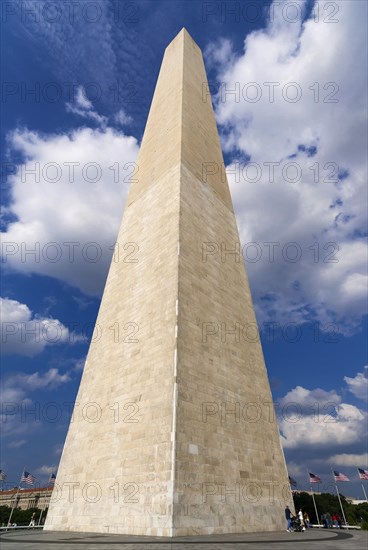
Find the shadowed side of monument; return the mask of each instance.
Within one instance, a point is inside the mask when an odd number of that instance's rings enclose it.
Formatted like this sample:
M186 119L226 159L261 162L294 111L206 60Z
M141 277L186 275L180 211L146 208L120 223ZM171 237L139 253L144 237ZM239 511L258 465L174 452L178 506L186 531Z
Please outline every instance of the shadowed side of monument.
M119 248L127 251L112 260L97 320L100 337L91 343L45 526L49 530L119 533L138 535L182 536L282 529L284 525L283 508L291 499L276 420L273 413L249 420L235 418L231 411L250 402L273 412L272 399L259 340L239 338L229 330L236 324L256 324L249 287L242 259L233 254L203 257L204 243L225 243L229 251L240 242L226 177L221 169L223 159L211 102L202 91L207 82L201 51L184 28L166 49L138 158L138 172L132 182L118 238ZM225 335L212 331L211 339L202 329L209 324L214 327L225 327ZM203 179L203 165L218 166ZM227 406L225 417L211 413L223 408Z

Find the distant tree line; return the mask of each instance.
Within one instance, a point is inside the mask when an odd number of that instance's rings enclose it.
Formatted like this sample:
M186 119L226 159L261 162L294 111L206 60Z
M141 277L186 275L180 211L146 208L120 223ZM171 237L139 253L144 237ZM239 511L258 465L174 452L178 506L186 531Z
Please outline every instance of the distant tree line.
M22 510L19 508L15 508L12 516L11 523L15 523L19 526L28 525L31 520L32 514L35 513L35 521L37 526L41 511L41 509L34 507L36 508L30 508L26 510ZM0 508L0 525L5 526L7 525L10 515L11 511L11 507L2 505ZM47 509L42 512L41 524L43 524L47 513Z

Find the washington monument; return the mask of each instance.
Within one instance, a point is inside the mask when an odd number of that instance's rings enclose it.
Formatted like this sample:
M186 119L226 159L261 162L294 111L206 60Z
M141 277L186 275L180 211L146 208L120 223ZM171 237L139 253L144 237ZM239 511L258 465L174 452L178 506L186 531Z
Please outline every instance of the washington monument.
M201 51L184 28L166 48L137 161L138 169L131 184L118 237L120 254L112 260L97 320L98 336L91 343L63 452L45 527L49 530L132 534L137 535L180 536L284 530L284 507L293 503L260 342L255 330L256 322L248 281L239 248L239 237L227 180L222 169L223 158L211 101L206 93L207 81Z

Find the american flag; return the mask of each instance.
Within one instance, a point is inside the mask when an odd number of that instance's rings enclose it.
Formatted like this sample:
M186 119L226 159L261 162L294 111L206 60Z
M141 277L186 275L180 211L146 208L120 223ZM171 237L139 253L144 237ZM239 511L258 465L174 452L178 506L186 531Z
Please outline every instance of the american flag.
M320 483L321 481L320 477L319 477L314 474L309 472L309 482L312 483Z
M291 487L297 487L297 482L290 476L288 476L289 482Z
M55 473L51 473L49 481L49 483L54 484L56 479L56 475Z
M341 472L333 471L334 477L336 482L337 481L350 481L348 477L342 473Z
M26 471L24 471L21 478L21 482L24 482L28 484L33 484L36 478L30 473Z
M0 480L3 481L7 479L7 476L3 470L0 470Z
M368 470L366 470L358 468L358 470L359 476L361 480L368 480Z

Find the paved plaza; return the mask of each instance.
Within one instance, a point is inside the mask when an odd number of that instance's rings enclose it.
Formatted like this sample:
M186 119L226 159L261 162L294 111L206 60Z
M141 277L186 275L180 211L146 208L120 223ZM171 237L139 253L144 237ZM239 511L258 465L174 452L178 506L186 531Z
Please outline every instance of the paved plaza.
M362 550L368 547L368 531L329 531L316 529L303 533L292 533L282 532L193 537L167 539L150 537L96 534L22 530L13 532L3 532L0 537L2 550L39 550L43 549L48 550L85 550L101 550L107 546L112 550L116 549L133 550L223 550L264 550L294 550L299 547L303 550Z

